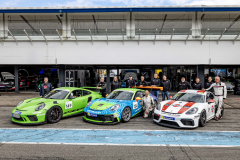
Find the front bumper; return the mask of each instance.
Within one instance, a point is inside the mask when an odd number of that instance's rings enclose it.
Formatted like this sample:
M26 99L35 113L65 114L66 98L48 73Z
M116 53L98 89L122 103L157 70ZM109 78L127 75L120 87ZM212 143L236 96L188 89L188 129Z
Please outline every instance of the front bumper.
M97 124L115 124L120 123L120 119L117 117L112 116L114 115L97 115L97 117L95 117L89 116L85 111L84 113L83 120L86 122Z
M163 112L156 110L155 109L154 114L153 121L158 124L161 125L174 128L194 128L198 127L199 123L199 115L197 114L190 115L180 114L175 114Z
M33 125L42 124L47 122L46 115L46 111L38 112L34 112L36 113L29 114L29 112L25 112L20 110L18 112L20 116L20 118L17 118L13 117L13 114L17 114L14 112L17 110L13 111L12 112L12 122L15 123L25 125Z

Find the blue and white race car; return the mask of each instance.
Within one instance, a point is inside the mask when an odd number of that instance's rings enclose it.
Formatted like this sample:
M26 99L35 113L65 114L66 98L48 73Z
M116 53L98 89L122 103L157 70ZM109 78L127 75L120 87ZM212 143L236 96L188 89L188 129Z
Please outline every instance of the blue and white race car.
M115 124L121 122L127 122L131 119L130 118L142 113L143 109L142 105L139 103L143 100L140 99L144 96L144 90L139 89L125 88L119 88L121 89L117 89L112 92L105 98L94 100L91 102L85 107L84 112L83 120L87 122L99 124ZM154 102L154 106L157 106L157 101L156 97L150 94L153 98Z

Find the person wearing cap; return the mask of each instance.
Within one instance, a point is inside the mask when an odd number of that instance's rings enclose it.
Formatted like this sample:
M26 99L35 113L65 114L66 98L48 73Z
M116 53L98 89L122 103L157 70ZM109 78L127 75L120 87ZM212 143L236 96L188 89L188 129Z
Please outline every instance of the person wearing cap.
M141 76L141 82L140 80L138 84L137 82L137 86L143 87L147 86L147 82L144 80L144 76Z
M186 81L185 82L185 77L182 77L181 80L181 82L179 82L178 89L178 91L183 90L192 89L191 85Z
M161 80L156 77L158 76L155 72L154 77L151 82L151 87L160 87L161 81ZM152 89L152 93L158 100L159 93L159 89Z
M126 83L126 88L131 88L135 86L135 82L132 77L133 76L129 75L129 78Z

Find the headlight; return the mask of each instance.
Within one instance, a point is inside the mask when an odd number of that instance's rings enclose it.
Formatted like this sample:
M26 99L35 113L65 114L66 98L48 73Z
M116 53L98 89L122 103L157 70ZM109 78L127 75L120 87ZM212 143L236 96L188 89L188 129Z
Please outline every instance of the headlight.
M37 111L38 111L44 108L45 107L45 103L44 103L40 105L34 110Z
M90 101L87 105L86 107L89 107L92 103L92 101Z
M17 106L21 105L24 101L21 101Z
M194 108L193 108L186 112L186 114L195 114L198 110L198 108L196 107Z
M112 106L110 110L110 111L114 111L118 109L119 107L119 105L117 104L113 106Z
M161 109L161 103L159 103L156 108L156 109L160 111Z

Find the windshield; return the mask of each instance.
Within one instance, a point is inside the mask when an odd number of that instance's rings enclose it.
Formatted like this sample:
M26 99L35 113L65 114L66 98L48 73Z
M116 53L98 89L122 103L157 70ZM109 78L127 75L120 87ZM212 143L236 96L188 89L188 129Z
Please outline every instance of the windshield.
M53 90L51 91L42 98L53 99L63 99L68 95L69 91L63 90Z
M174 95L172 99L174 100L181 101L193 102L200 103L204 103L204 95L192 93L178 93Z
M112 99L127 100L131 100L134 93L133 92L123 91L114 91L112 92L105 98Z

